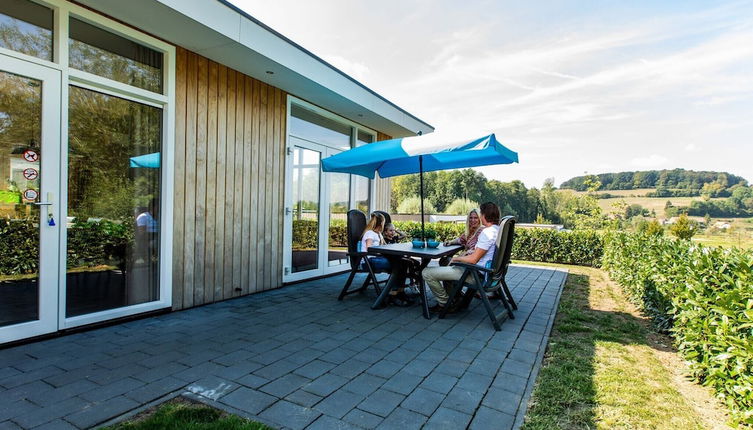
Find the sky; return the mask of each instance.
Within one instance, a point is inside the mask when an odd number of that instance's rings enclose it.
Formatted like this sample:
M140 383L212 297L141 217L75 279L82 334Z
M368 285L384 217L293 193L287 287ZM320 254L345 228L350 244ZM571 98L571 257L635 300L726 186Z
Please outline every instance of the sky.
M234 4L442 132L477 137L494 132L498 140L519 154L520 164L478 168L489 178L505 181L520 179L528 186L540 187L546 178L555 178L555 185L581 174L673 168L726 171L753 181L753 1L546 0L531 2L491 0L381 0L377 2L362 0L233 0Z

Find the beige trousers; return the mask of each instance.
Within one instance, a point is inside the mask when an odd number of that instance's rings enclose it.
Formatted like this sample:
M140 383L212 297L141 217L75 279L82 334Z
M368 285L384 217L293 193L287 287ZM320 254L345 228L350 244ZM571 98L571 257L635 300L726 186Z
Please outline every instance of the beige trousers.
M455 266L441 266L437 267L427 267L422 272L423 277L429 287L440 305L445 305L449 298L448 292L442 284L442 281L456 281L460 279L464 271L463 268Z

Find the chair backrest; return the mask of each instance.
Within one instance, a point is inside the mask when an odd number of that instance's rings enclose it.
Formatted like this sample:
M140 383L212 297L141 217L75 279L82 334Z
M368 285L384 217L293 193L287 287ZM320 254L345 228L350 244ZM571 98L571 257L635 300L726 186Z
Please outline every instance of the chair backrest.
M360 263L361 258L355 258L351 255L358 252L358 243L360 240L366 226L366 216L362 211L355 209L347 211L347 239L348 253L351 254L350 261L351 266L354 270Z
M505 276L511 260L511 258L514 236L514 226L516 221L513 216L506 216L501 219L499 226L499 231L497 237L495 254L492 261L493 274L494 280L499 279Z
M386 226L386 225L391 223L391 218L390 214L384 211L374 211L374 213L377 213L383 216L385 223L384 225Z

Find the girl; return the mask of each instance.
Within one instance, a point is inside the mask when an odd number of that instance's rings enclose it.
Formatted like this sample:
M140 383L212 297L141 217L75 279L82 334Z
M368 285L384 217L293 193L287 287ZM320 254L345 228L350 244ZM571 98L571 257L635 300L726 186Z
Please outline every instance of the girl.
M390 291L390 302L399 306L411 306L414 302L404 292L405 277L407 269L406 264L402 259L389 261L385 256L367 256L374 272L392 272L393 275L398 276L397 283L400 287L396 290ZM380 214L375 212L371 214L371 217L362 235L360 243L360 252L367 252L369 247L381 245L385 243L382 234L385 223L384 217ZM398 270L392 271L392 264L399 264ZM364 264L363 270L367 269Z

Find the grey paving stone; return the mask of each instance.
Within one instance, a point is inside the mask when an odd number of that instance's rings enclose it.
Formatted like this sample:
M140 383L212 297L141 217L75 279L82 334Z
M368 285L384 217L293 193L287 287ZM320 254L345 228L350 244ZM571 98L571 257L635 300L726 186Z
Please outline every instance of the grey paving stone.
M399 394L381 389L383 390L378 390L371 394L363 401L358 406L359 409L372 413L379 416L386 417L405 399L404 395Z
M520 376L526 378L528 378L533 367L533 362L526 363L507 358L502 364L500 371Z
M470 430L486 430L490 429L501 430L513 429L514 420L514 416L482 406L477 411L469 427Z
M443 360L435 369L434 371L437 372L456 377L458 378L464 374L469 365L467 362L463 362L454 360Z
M474 373L468 372L462 376L456 385L458 387L472 391L480 392L481 393L485 393L492 381L493 375L485 375Z
M478 352L477 350L473 350L467 349L460 347L458 347L449 354L448 357L450 359L469 363L475 358Z
M409 430L422 428L427 419L425 416L403 408L397 408L376 428L385 430L392 429Z
M86 391L80 394L81 397L92 402L101 402L117 396L122 395L146 384L144 382L128 377L110 384Z
M122 414L141 405L131 399L121 396L110 399L101 403L90 404L89 407L65 417L64 419L69 422L78 427L84 428L88 428L108 420Z
M358 352L345 348L338 348L319 356L319 359L325 361L335 364L340 364L345 362L355 355Z
M343 388L344 390L359 394L363 396L368 396L386 382L386 379L367 374L361 374L348 383Z
M304 429L321 415L320 412L291 403L284 400L280 400L259 415L260 417L282 425L288 428L295 430Z
M321 396L327 396L339 388L348 383L349 379L330 373L328 373L316 379L303 387L304 390Z
M324 355L325 354L321 351L310 348L303 349L303 351L297 352L286 357L286 360L296 363L300 365L307 363L315 359ZM352 353L355 354L355 352Z
M54 404L94 389L100 388L100 386L90 381L83 379L84 380L79 380L52 390L45 390L29 394L26 398L31 401L41 406L46 406ZM102 398L94 399L95 400L103 400Z
M284 398L289 401L305 407L311 408L312 407L323 399L323 397L307 392L303 390L298 390L292 393L291 393Z
M10 401L4 397L0 397L3 400L0 404L0 423L20 415L32 413L39 410L39 406L32 403L25 399L14 401Z
M335 364L320 360L315 360L307 364L294 370L294 373L305 377L311 379L315 379L320 376L326 373L330 370L335 367Z
M451 430L462 429L466 428L472 419L471 415L460 412L456 410L441 407L435 411L426 424L426 429Z
M422 382L423 378L419 376L414 375L401 371L388 380L382 387L383 388L398 393L406 395L409 394Z
M371 366L371 364L353 359L351 359L337 366L331 370L331 374L332 373L348 378L354 378L365 371L365 370Z
M2 381L2 385L7 388L12 389L19 386L35 382L42 379L46 379L55 375L58 375L65 372L63 369L55 366L48 366L46 367L29 372L25 372L6 378Z
M274 363L261 368L253 372L253 374L272 380L277 378L298 368L300 365L296 363L286 360L281 360Z
M352 410L342 418L345 421L363 428L370 429L376 428L384 419L378 416L361 410L356 408Z
M447 394L454 386L458 382L458 378L434 371L421 383L420 387L434 391L443 394Z
M319 418L306 428L306 430L357 430L361 428L338 419L324 415L319 417Z
M366 371L366 373L384 378L390 378L403 368L403 365L387 360L381 360L370 367Z
M78 429L66 421L59 419L52 421L42 425L34 428L34 430L76 430Z
M419 351L406 349L401 347L387 354L385 358L391 361L402 364L406 364L412 360L418 355Z
M36 410L32 413L24 413L14 418L14 421L25 428L33 428L63 417L82 410L91 403L79 397L72 397L68 399L60 401L52 405Z
M442 403L442 406L472 415L482 400L483 394L479 392L465 389L459 387L455 387L449 393Z
M268 379L264 378L251 374L244 377L237 379L236 382L251 388L255 389L270 382Z
M259 388L259 390L282 399L289 394L297 390L312 380L295 374L287 374Z
M525 390L530 379L519 376L503 372L499 372L495 378L492 384L493 387L501 388L513 392L518 392L523 393Z
M437 363L417 360L413 360L403 368L403 371L417 376L424 377L430 374L435 367L436 367Z
M9 420L5 421L0 422L0 430L19 430L23 428Z
M267 394L258 391L243 387L241 387L220 398L219 401L230 406L248 413L256 415L278 400L276 398Z
M181 388L186 385L186 382L170 376L164 378L145 385L134 390L129 391L124 395L141 403L146 403L168 394Z
M2 397L5 402L13 402L27 398L32 395L43 395L52 391L53 387L44 382L38 380L36 381L30 382L23 385L16 386L13 388L9 389L2 393Z
M420 413L426 416L430 416L437 408L444 399L445 395L419 387L415 390L405 399L401 405L401 407Z
M523 396L523 392L516 393L493 387L488 390L483 399L482 404L493 409L512 415L516 413L521 400Z
M313 408L315 408L325 414L339 419L344 417L349 411L355 407L365 399L365 397L348 391L341 390L333 393L329 396L325 398Z

